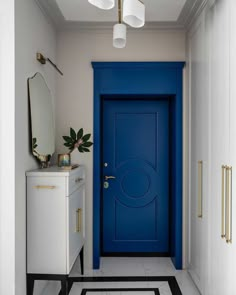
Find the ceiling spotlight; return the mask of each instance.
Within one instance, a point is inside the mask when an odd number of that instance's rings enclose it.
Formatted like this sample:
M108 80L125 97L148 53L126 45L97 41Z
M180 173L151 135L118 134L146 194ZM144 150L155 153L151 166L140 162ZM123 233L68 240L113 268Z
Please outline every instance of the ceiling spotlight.
M137 28L144 26L145 22L145 5L139 0L124 0L123 3L123 20L124 22L132 27Z
M118 24L115 24L113 28L113 46L116 48L124 48L126 44L126 25L124 24L122 24L122 0L118 0Z
M101 9L107 10L112 9L115 5L115 0L88 0L89 3Z
M115 24L113 28L113 46L116 48L124 48L126 45L126 25L121 23L117 23L119 24Z

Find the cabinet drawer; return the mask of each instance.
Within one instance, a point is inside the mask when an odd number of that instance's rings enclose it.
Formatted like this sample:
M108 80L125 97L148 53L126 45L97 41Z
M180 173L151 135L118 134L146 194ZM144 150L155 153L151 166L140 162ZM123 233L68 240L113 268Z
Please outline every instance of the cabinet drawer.
M84 208L84 185L81 185L78 189L71 194L67 199L68 217L68 235L67 242L68 240L67 251L67 270L69 273L84 243L84 222L85 218L84 213L85 215Z
M75 173L71 173L71 175L69 177L68 194L67 194L68 196L72 194L75 191L83 184L84 184L85 180L85 172L83 167L81 167L75 171L77 172Z

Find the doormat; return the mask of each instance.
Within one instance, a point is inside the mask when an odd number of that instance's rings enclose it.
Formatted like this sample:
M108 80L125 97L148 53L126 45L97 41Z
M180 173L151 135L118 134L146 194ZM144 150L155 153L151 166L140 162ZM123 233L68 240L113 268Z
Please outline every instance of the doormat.
M74 282L89 283L97 283L102 282L106 283L110 282L119 282L123 283L132 282L167 282L169 286L172 295L182 295L180 288L176 279L175 276L133 276L127 277L129 276L121 277L116 276L114 277L111 276L107 277L103 277L97 276L99 277L69 277L70 286L72 286ZM94 292L96 291L91 291L91 289L83 289L81 295L89 295L88 292ZM150 289L145 291L147 292L155 292L155 291L157 289L153 288L148 288ZM159 292L159 291L159 290L156 291L160 293L153 293L154 295L158 294L163 295ZM111 290L106 289L106 291L111 292L116 292L114 291L109 291ZM129 291L123 291L126 292L132 292L132 290L127 290ZM134 291L141 291L139 292L143 291L137 289ZM116 291L121 291L119 290L121 289L117 288ZM103 291L106 288L104 287ZM102 292L102 291L98 291L98 292ZM137 295L139 295L138 292ZM113 294L116 295L115 293Z
M100 292L100 294L104 292L110 292L116 294L116 292L124 292L126 293L131 292L135 292L135 294L139 295L139 293L141 293L140 295L147 294L148 292L148 295L161 295L158 288L118 288L120 289L114 288L105 288L103 289L82 289L81 295L89 295L89 293L98 292Z

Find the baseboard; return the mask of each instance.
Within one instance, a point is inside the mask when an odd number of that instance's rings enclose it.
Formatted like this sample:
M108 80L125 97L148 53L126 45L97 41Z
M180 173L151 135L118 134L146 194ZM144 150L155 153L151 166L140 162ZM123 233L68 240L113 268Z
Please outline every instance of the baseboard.
M104 251L101 255L101 257L170 257L170 253L165 253L159 252L161 253L153 252L146 253L140 252L121 252L123 253L118 252L114 252L104 253Z
M194 284L198 290L201 295L204 295L202 291L201 284L199 279L195 272L191 269L189 269L187 270Z

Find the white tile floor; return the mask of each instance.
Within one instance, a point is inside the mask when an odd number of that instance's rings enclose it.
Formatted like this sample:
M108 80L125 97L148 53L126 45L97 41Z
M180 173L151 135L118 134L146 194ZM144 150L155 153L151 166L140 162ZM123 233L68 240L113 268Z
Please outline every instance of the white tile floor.
M101 266L99 270L86 271L85 276L175 276L182 291L183 295L199 295L199 293L186 270L176 270L171 262L170 258L129 258L107 257L101 259ZM74 283L70 293L70 295L80 295L82 289L97 288L150 288L154 287L159 289L161 295L171 295L171 291L167 282L119 282L109 283L98 282L94 283ZM87 295L135 295L133 294L142 295L153 295L155 292L137 292L133 293L129 292L87 292ZM71 276L80 276L79 259L72 270Z

